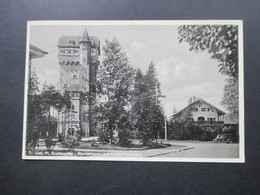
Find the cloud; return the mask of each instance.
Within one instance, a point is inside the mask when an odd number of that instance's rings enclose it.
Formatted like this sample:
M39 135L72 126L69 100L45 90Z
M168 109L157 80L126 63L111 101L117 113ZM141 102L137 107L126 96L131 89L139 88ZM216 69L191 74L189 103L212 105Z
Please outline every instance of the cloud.
M194 59L182 59L184 58L179 59L174 57L170 57L159 61L155 64L157 72L157 76L161 84L161 88L166 97L162 99L162 103L165 110L165 114L169 117L172 113L173 107L175 104L179 110L187 106L189 97L196 96L202 98L216 106L218 106L220 101L222 97L222 93L223 87L224 82L221 74L219 74L215 66L208 61L206 61L200 58Z
M143 50L147 48L147 46L141 42L137 41L133 42L131 45L131 49L134 50L138 51Z
M37 73L39 80L40 84L39 85L39 89L41 90L43 86L43 85L46 81L48 85L52 85L56 86L56 85L59 81L59 71L58 66L54 67L52 69L48 68L47 68L42 71L37 71ZM38 68L40 67L39 65Z
M45 68L44 73L46 76L47 77L59 76L59 71L58 73L56 69L46 69Z

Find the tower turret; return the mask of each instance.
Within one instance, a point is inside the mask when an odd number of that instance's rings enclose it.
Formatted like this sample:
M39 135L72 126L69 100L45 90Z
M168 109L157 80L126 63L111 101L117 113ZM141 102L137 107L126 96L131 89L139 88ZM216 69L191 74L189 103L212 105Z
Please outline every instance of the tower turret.
M86 92L89 91L89 71L91 56L91 42L87 31L85 27L84 33L79 41L80 51L80 64L81 68L80 75L80 87L82 92Z
M91 43L90 40L86 27L84 31L84 32L79 42L79 43L83 42L87 42Z

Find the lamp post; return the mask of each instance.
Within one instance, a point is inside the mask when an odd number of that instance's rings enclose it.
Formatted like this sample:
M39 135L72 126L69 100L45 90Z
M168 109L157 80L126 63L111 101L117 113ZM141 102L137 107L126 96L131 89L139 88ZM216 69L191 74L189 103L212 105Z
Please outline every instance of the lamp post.
M159 94L158 95L158 91L157 82L155 84L155 101L156 105L160 105L160 102L158 100L161 98L165 98L166 96L167 95ZM165 141L167 141L167 119L165 119ZM159 138L159 131L158 133L158 140Z
M167 141L167 119L165 117L165 141Z

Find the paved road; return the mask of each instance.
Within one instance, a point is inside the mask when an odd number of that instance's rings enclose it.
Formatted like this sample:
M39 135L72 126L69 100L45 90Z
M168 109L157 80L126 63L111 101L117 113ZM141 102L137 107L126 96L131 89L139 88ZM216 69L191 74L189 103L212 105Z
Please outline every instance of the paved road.
M155 157L172 158L238 158L239 156L239 144L235 144L217 143L202 142L188 143L183 143L177 142L177 143L172 141L171 144L180 145L184 145L187 147L182 150L177 151L177 152L173 150L169 153L164 155L153 156Z
M172 141L168 141L172 146L170 147L157 149L141 150L111 150L89 149L76 149L78 156L101 157L137 157L154 158L158 159L163 158L239 158L239 144L214 143L210 142L188 142ZM39 147L43 149L46 146ZM56 149L61 150L61 147ZM68 150L63 148L62 150Z

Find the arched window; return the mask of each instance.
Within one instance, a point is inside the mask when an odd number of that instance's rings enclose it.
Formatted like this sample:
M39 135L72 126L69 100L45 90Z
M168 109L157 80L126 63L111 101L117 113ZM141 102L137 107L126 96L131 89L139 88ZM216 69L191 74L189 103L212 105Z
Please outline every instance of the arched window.
M202 122L205 121L205 118L201 116L199 117L198 118L198 122Z
M69 128L67 131L68 136L69 135L72 135L73 137L74 133L74 128Z

